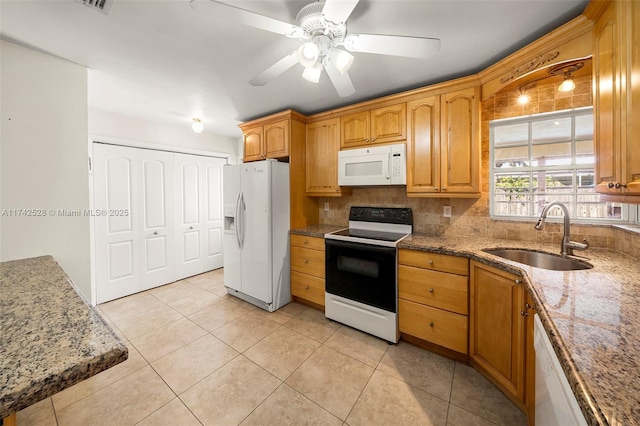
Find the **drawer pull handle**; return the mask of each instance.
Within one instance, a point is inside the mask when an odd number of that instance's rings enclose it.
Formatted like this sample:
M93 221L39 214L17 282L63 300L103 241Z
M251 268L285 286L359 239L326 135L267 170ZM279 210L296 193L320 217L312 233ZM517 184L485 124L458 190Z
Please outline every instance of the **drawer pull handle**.
M521 316L526 316L530 315L525 311L523 310L520 312Z
M308 264L308 260L306 258L304 261L304 264Z
M433 260L429 260L428 262L430 266L431 264L433 267Z
M430 288L429 291L430 293L434 293L434 289L432 288Z
M514 280L515 284L521 284L521 280L520 279L516 279Z
M303 244L306 245L308 244L308 240L304 240Z
M430 322L429 326L432 328L434 327L434 322Z
M307 285L305 286L305 290L309 290L310 287Z

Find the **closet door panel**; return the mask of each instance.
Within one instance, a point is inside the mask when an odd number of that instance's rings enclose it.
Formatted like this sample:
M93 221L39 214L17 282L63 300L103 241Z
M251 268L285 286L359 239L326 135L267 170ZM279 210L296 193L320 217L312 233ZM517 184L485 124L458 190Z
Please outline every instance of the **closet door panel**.
M205 210L204 215L204 245L203 249L204 253L204 270L216 269L223 266L222 240L223 230L222 181L222 168L226 161L221 159L216 159L212 158L205 160L204 198L203 196Z
M203 165L200 157L183 154L174 154L175 182L176 232L176 245L178 250L176 258L177 264L176 270L178 277L186 277L195 275L203 272L203 259L201 247L202 241L201 216L201 177L203 173Z

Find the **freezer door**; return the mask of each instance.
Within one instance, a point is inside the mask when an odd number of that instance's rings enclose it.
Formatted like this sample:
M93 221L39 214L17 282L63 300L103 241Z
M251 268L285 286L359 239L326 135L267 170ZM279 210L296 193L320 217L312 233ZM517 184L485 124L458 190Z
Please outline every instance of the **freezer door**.
M224 221L223 248L224 258L224 284L228 287L240 291L242 283L241 251L239 235L240 229L238 214L240 206L240 195L241 165L227 165L223 167L223 185Z
M243 216L240 221L242 228L242 293L251 296L268 304L273 301L272 268L271 225L271 208L270 204L271 196L271 165L269 161L263 161L242 164L242 193L241 197L244 201L244 206L240 209Z

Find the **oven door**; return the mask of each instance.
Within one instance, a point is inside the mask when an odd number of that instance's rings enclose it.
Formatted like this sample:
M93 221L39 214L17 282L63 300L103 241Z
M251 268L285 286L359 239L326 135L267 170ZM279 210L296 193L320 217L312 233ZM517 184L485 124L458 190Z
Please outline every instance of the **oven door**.
M396 268L396 248L326 239L325 244L326 268L325 273L326 285L326 292L338 296L395 313L397 312Z

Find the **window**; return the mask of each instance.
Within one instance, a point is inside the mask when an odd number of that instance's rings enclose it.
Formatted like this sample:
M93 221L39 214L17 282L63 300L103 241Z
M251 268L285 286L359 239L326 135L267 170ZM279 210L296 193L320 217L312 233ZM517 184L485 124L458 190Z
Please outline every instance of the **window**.
M553 201L560 201L568 207L572 218L578 222L595 223L629 221L629 209L625 204L600 201L600 196L594 190L594 179L593 107L575 109L494 121L490 122L491 136L491 217L496 218L506 218L537 219L544 204ZM550 217L563 215L559 209L552 209L549 213Z

